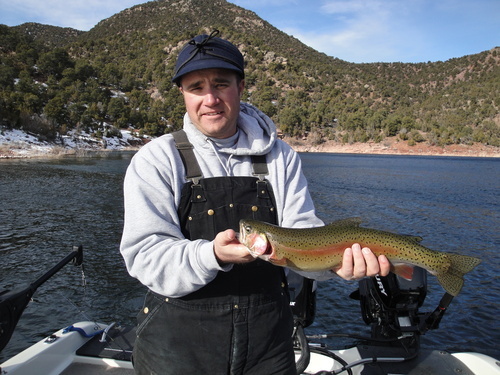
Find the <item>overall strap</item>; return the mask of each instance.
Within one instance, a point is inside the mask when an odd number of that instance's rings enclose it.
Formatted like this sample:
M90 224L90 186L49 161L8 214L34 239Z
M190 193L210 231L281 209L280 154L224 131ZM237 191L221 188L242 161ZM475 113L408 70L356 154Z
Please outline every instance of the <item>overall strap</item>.
M181 156L186 172L186 178L192 181L196 185L203 176L193 150L194 146L190 143L184 130L180 130L172 133L177 148ZM253 175L259 178L262 182L267 174L268 176L268 169L265 155L251 155L252 161Z
M199 180L203 177L202 173L196 158L193 151L193 145L190 143L184 130L180 130L172 133L176 146L179 152L185 168L186 172L186 178L193 181L193 184L197 185Z
M266 155L252 155L252 159L253 175L258 178L257 183L257 195L261 198L269 198L270 196L269 194L268 183L264 176L269 174L266 159Z
M253 175L258 177L260 181L264 180L265 176L268 175L268 169L266 159L266 155L252 155L252 159Z

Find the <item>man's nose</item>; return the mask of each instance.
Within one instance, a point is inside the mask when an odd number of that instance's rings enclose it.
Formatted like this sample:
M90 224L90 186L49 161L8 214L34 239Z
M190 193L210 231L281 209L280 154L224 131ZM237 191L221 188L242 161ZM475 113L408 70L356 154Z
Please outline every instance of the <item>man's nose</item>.
M217 92L215 89L209 88L211 89L208 89L205 95L204 100L205 104L209 106L212 106L218 103L219 101L219 97Z

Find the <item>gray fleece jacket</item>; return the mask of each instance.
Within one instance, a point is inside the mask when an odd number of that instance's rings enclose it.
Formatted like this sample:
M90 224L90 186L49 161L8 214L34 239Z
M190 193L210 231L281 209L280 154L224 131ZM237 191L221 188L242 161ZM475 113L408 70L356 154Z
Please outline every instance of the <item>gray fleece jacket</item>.
M123 234L120 249L129 273L154 292L174 298L186 295L199 289L214 279L218 272L227 272L233 265L220 266L215 257L212 242L205 240L186 240L182 233L177 213L182 187L186 183L184 167L171 135L165 135L148 143L134 156L127 170L124 183L125 214ZM316 217L314 208L301 167L299 156L285 143L277 138L276 128L272 120L256 108L246 103L241 103L237 135L227 140L216 141L206 137L195 127L186 113L184 120L184 129L194 147L194 151L204 177L227 176L252 176L252 165L250 155L267 155L269 173L267 177L274 191L279 225L286 227L310 227L323 225L322 221ZM303 274L314 279L324 279L332 277L332 272Z

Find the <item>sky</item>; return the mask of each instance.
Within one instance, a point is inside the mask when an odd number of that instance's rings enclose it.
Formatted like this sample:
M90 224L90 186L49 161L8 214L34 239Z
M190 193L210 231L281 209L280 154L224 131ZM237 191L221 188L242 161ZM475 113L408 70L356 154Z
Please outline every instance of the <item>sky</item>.
M323 53L350 62L359 63L382 62L403 62L407 63L445 61L449 59L482 52L500 45L500 0L230 0L231 3L252 11L275 27ZM87 31L101 21L127 8L146 2L138 0L0 0L0 24L13 26L28 22L34 22L56 26L67 27Z

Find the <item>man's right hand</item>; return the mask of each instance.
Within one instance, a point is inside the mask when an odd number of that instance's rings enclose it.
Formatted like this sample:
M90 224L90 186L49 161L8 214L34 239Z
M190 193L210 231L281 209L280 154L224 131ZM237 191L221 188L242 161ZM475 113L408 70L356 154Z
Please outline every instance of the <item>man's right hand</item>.
M229 263L247 263L255 260L255 259L244 245L240 243L237 237L237 233L233 229L229 229L222 232L218 233L213 242L214 253L217 259L220 264Z

